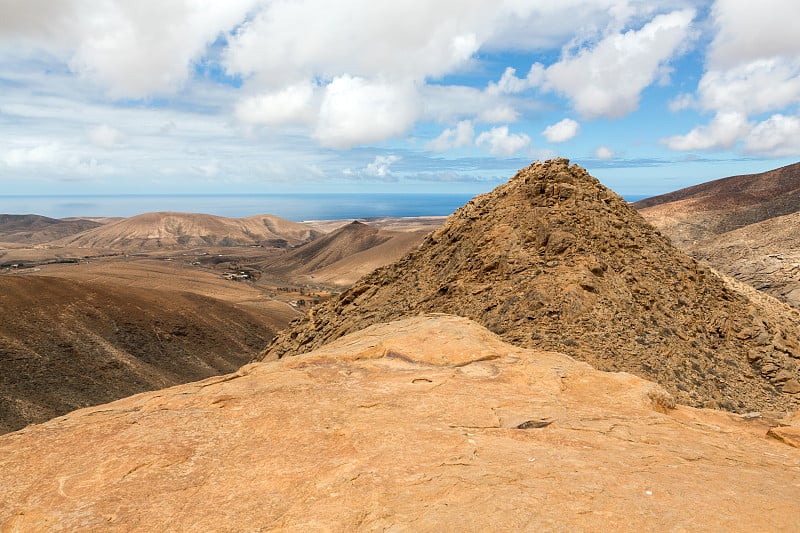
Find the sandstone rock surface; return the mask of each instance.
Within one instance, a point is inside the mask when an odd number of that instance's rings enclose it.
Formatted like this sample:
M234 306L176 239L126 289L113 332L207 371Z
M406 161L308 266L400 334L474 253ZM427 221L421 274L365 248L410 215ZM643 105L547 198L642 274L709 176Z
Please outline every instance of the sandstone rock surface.
M672 405L671 397L659 386L626 373L603 373L561 354L517 348L465 318L434 315L374 326L303 356L249 365L234 374L144 394L81 411L0 438L0 531L82 530L125 531L538 531L542 530L691 531L788 531L796 528L800 514L800 450L768 436L767 420Z
M276 358L309 351L366 326L424 312L444 312L472 318L514 345L565 352L603 370L623 370L659 382L682 403L697 406L718 406L734 412L796 410L800 401L777 377L781 371L796 379L800 376L800 314L773 299L756 298L681 252L624 201L581 168L562 159L531 165L490 193L476 197L450 217L447 222L407 256L362 278L340 297L317 308L276 336L262 358Z

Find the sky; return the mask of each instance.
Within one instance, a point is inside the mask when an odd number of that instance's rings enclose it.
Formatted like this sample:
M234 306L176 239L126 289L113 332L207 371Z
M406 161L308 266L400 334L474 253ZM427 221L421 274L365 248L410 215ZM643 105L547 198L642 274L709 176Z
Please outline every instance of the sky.
M800 161L800 40L795 29L800 7L795 0L403 0L0 0L0 195L51 194L244 194L326 192L478 193L488 191L534 161L564 156L588 169L606 185L623 195L655 195L716 178L767 170Z

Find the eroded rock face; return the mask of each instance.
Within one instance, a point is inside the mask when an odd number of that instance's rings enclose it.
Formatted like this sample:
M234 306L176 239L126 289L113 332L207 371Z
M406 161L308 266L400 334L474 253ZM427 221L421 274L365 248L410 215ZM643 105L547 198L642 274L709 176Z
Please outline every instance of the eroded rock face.
M766 420L677 406L664 388L626 373L603 373L561 354L516 348L466 318L435 315L376 325L304 356L249 365L235 374L140 395L81 411L0 438L0 530L207 531L297 531L666 530L790 530L796 527L800 485L800 450L788 445L792 425L776 429L775 438L769 438Z
M800 378L800 315L777 302L754 298L679 251L624 201L581 168L563 159L533 164L490 193L476 197L450 217L445 225L427 238L419 248L397 262L367 275L337 299L313 311L278 336L262 357L269 359L306 352L369 325L423 312L445 312L472 318L517 346L560 350L604 370L624 370L659 382L683 404L717 406L733 411L786 410L797 408L799 397L775 378L781 370Z

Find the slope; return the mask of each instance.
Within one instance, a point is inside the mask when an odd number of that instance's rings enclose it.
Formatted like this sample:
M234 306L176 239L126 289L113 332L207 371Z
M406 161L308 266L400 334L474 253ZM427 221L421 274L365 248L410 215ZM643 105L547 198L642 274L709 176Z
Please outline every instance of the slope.
M266 359L307 352L341 336L376 323L425 312L447 312L476 320L509 342L520 346L561 350L604 370L625 370L661 383L682 403L693 405L718 405L731 411L786 410L798 406L800 341L800 315L775 301L775 306L748 297L714 273L677 250L622 199L565 158L531 165L490 193L476 197L453 214L442 228L427 237L420 247L397 262L369 274L336 299L314 309L277 336L261 357Z
M670 409L671 400L661 387L627 374L605 374L563 355L515 348L465 318L427 316L376 326L343 339L307 356L251 365L234 374L132 397L105 406L87 409L0 438L0 530L9 531L279 531L785 531L796 530L800 492L800 451L777 440L798 443L799 426L773 427L779 422L684 407Z
M272 274L290 278L296 281L305 280L334 285L349 286L362 276L379 267L397 260L421 242L426 232L406 232L382 230L361 222L354 221L327 234L288 252L284 255L261 266Z
M703 240L751 224L772 218L800 211L800 162L763 173L730 177L712 181L640 201L633 205L644 217L664 232L679 246Z
M55 219L38 215L16 215L0 214L0 243L22 243L30 245L43 243L67 237L85 231L104 225L97 221L82 219Z
M244 307L200 295L163 289L145 289L37 276L7 276L0 276L0 307L3 311L0 331L0 432L16 430L30 423L40 422L75 409L106 402L125 396L232 371L251 358L274 334L261 315Z
M322 233L305 225L270 215L262 215L236 219L204 214L158 212L148 213L125 219L53 243L67 247L130 249L150 249L166 247L223 246L247 246L251 245L276 246L296 245L318 236Z
M691 256L709 263L715 268L768 294L796 308L800 308L800 212L772 218L721 234L691 245L687 245L685 249Z

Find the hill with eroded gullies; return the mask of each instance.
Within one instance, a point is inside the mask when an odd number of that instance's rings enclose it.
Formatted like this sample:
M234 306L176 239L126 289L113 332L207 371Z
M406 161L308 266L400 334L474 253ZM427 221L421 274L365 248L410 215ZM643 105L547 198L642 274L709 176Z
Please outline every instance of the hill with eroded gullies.
M76 218L78 219L55 219L38 215L20 215L0 214L0 243L10 243L39 244L63 238L102 226L104 224L95 220Z
M420 243L425 235L426 231L394 231L381 229L358 221L354 221L289 251L285 254L259 265L271 275L278 275L298 281L305 281L342 286L350 286L361 277L378 267L383 266L400 258Z
M604 370L623 370L659 382L684 404L718 406L735 412L797 409L800 391L800 314L773 299L754 295L681 253L622 199L583 170L563 158L531 165L492 192L477 197L455 212L444 225L407 256L366 276L337 298L313 310L279 334L262 355L263 360L307 352L341 336L374 324L426 312L444 312L472 318L514 345L562 351Z
M52 243L54 245L67 247L123 249L127 250L206 246L260 246L281 247L300 244L323 234L304 224L287 220L273 215L260 215L243 218L229 218L204 214L154 212L123 219Z
M680 247L697 243L751 224L800 211L800 162L763 173L728 177L704 183L640 201L633 204L645 218L670 237L675 244Z
M288 318L267 309L235 304L206 296L164 288L144 288L31 275L0 275L0 308L3 312L0 328L0 433L17 430L29 424L42 422L75 409L106 402L130 395L233 371L254 356L274 335L276 321L286 325Z
M725 178L634 203L644 217L667 235L681 249L698 260L706 261L716 269L783 301L796 308L800 308L800 185L800 163L762 173Z

